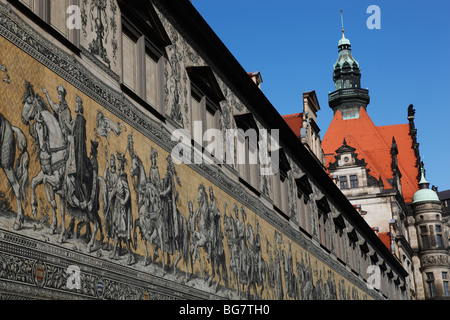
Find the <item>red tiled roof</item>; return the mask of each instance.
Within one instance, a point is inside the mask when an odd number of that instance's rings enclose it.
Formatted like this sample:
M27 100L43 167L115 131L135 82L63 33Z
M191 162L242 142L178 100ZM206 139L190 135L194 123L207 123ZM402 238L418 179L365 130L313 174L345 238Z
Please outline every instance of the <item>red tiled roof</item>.
M291 129L296 135L296 136L300 138L300 131L302 127L303 119L303 114L301 113L296 113L294 114L286 115L282 116L283 118Z
M416 157L412 148L413 141L409 133L409 125L405 124L385 126L375 126L364 108L360 108L360 117L356 119L343 120L341 113L337 111L326 133L322 142L322 147L326 156L326 166L335 161L335 151L342 146L345 137L348 146L355 148L358 155L358 159L364 159L366 163L371 175L377 179L381 178L386 189L393 189L387 180L393 177L391 166L392 160L390 152L392 144L392 139L394 136L397 143L398 153L397 157L398 161L398 166L402 175L401 181L403 196L406 202L411 202L414 194L418 189L418 170L416 166Z
M385 246L390 250L391 250L391 236L389 232L380 232L379 231L378 236Z

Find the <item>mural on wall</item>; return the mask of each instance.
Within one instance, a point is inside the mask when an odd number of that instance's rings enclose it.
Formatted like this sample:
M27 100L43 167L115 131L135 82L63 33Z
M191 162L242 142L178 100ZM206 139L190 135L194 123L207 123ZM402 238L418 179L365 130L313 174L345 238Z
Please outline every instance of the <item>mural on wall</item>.
M2 145L0 163L3 170L0 175L7 178L0 181L0 229L33 239L45 245L62 248L112 264L143 272L228 298L301 299L366 299L367 294L303 248L238 200L187 165L176 165L170 153L108 110L8 41L0 38L0 52L8 53L4 58L11 78L0 85L0 130ZM69 292L66 283L69 276L63 269L48 262L36 263L0 251L0 281L14 281ZM93 297L110 298L133 297L136 292L126 294L127 288L122 282L82 273L81 285L77 292ZM13 198L7 196L12 192Z
M102 61L110 68L112 63L116 66L117 55L119 47L117 36L118 30L118 17L117 19L118 6L115 0L82 0L81 5L81 16L83 39L83 43L91 54L98 57Z

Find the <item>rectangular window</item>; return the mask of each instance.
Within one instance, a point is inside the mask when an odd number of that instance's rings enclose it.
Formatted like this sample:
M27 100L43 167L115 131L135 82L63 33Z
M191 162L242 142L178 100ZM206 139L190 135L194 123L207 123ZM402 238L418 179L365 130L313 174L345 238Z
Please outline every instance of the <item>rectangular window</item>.
M426 273L427 280L426 278L429 293L430 297L434 297L436 293L435 290L434 276L433 273L429 272L431 273Z
M345 247L344 238L344 234L343 230L342 230L337 227L335 229L336 249L335 249L337 257L338 258L342 261L344 262L345 260L345 252L344 245Z
M279 209L284 212L283 205L283 198L285 193L283 179L285 180L284 172L283 174L279 169L277 173L273 175L273 179L272 183L273 189L273 202L275 206Z
M201 105L201 101L202 99L193 91L192 90L191 97L191 118L192 122L191 123L192 127L191 132L194 140L201 146L202 146L203 136L203 110Z
M346 79L344 83L344 88L350 88L350 80L348 79Z
M351 108L347 109L344 109L340 112L342 112L342 116L343 120L347 120L360 118L359 117L359 108Z
M52 0L54 1L49 1L50 17L50 25L52 26L61 33L68 38L67 20L68 16L66 12L70 4L70 0L56 0L58 1Z
M124 32L122 36L123 63L123 83L131 89L136 92L138 88L137 73L137 39L130 34Z
M358 180L356 175L351 175L350 178L350 187L353 188L358 188Z
M309 198L301 192L299 188L297 188L297 203L298 217L298 221L300 225L300 227L308 233L311 233L311 215L309 202Z
M443 246L443 240L442 229L441 225L437 225L435 226L436 234L436 240L437 240L436 244L438 248L442 248Z
M442 272L443 284L444 294L445 296L449 296L448 279L448 273L446 272Z
M207 100L206 107L206 122L205 120L206 125L204 129L205 132L204 137L204 141L205 147L210 154L217 159L220 164L223 159L223 143L220 138L215 134L218 129L219 113L217 109L210 105Z
M441 234L437 234L437 246L438 248L442 248L443 244L442 243L442 239L443 239Z
M145 72L146 81L145 100L150 104L156 108L157 102L157 70L158 66L157 59L154 59L151 54L146 52L145 58L145 62L146 74Z
M319 213L319 220L318 218L319 228L319 239L321 244L326 248L328 248L328 239L327 232L328 226L327 224L328 220L325 214L324 214L319 210L318 215Z
M349 262L351 269L357 272L357 247L356 243L351 240L350 239Z
M367 273L366 271L368 267L368 258L367 253L366 253L361 250L361 272L364 279L367 280Z
M340 189L348 189L348 183L347 176L341 176L339 177L340 185Z
M430 240L428 232L428 230L427 226L421 226L420 228L422 244L423 249L426 250L430 248Z
M150 111L155 111L160 115L165 115L165 111L161 89L162 88L161 81L163 74L161 70L162 66L162 54L150 39L145 35L134 25L124 17L122 17L122 76L121 80L125 91L134 99L145 107Z
M422 239L423 249L425 249L425 250L430 248L429 239L428 235L422 235L421 237Z

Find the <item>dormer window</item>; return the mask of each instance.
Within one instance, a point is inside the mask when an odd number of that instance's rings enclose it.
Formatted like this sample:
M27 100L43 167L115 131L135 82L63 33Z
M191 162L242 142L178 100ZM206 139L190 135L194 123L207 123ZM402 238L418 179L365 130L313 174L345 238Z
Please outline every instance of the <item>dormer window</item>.
M304 174L300 177L296 177L295 182L297 189L297 207L298 213L297 220L299 223L301 228L308 233L311 234L312 230L311 225L311 210L309 201L312 193L313 193L309 180L306 174Z
M123 18L122 35L122 82L123 86L130 95L155 110L160 114L164 114L164 108L161 90L162 90L163 63L162 54L152 43L147 37L134 26Z
M122 61L121 84L123 91L157 117L162 118L165 116L163 75L164 77L164 61L163 56L166 46L171 44L170 40L165 31L151 2L145 2L138 8L132 5L130 1L118 0L122 17L122 35L121 39L122 45Z
M277 171L273 176L273 201L275 206L284 213L287 214L289 210L288 195L288 173L291 168L284 151L281 148L279 151L280 156L279 167Z
M191 133L195 145L199 151L205 149L204 155L211 158L210 164L213 160L217 163L222 163L223 146L221 138L220 140L221 133L219 130L220 102L225 99L210 67L204 66L202 67L190 67L186 68L190 80L191 94L191 119L190 117Z
M340 176L339 179L340 184L340 188L341 190L345 189L348 189L348 177L346 176Z
M357 175L350 175L350 188L358 188L358 179Z
M359 117L359 108L357 107L353 107L351 108L346 108L341 110L343 120L347 120L360 118Z
M71 1L69 0L58 0L56 1L49 1L49 24L67 38L69 34L69 30L67 26L67 12L66 14L67 9L70 5Z
M254 191L259 192L260 173L259 150L258 142L259 140L259 131L255 119L251 113L244 113L246 114L235 115L234 117L237 128L237 134L235 137L235 153L236 167L240 178L246 185L251 187Z
M17 3L18 7L26 14L30 15L30 17L34 18L38 17L40 19L34 19L38 24L42 24L43 29L44 28L52 27L48 30L53 33L54 37L73 50L78 50L80 38L79 37L80 31L76 28L69 29L67 25L67 21L71 15L67 11L70 6L80 6L80 0L20 0L18 1L11 1L12 4Z

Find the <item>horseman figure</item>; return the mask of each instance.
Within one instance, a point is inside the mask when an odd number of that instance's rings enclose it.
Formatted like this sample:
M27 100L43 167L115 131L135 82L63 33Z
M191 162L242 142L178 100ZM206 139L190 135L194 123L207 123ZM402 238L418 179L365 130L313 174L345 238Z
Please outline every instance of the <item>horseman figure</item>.
M64 196L62 189L65 173L65 168L67 157L67 145L66 140L57 119L48 107L43 98L36 94L30 82L25 81L25 91L23 99L22 120L25 125L29 125L29 130L34 142L34 149L38 151L38 155L41 166L41 170L36 177L32 178L31 189L31 200L33 216L36 217L37 207L35 188L41 184L45 185L47 197L52 209L52 224L50 228L50 233L55 233L57 228L57 223L55 193L58 193L61 203L62 216L64 216L65 205L64 204ZM61 234L59 240L61 243L65 229L66 228L62 228Z
M41 88L46 96L51 109L47 105L42 97L35 93L30 82L25 81L25 90L23 102L22 119L23 123L30 126L30 133L34 140L34 146L37 151L41 166L41 170L32 181L31 203L34 217L36 217L37 206L35 188L42 183L46 190L47 198L52 208L52 224L50 228L50 233L55 233L57 228L57 220L55 194L60 197L61 219L61 231L58 242L63 243L66 235L65 218L66 207L73 220L77 218L86 223L86 221L93 222L96 232L100 225L100 219L89 210L94 206L89 206L93 194L92 189L97 186L93 176L94 164L87 155L86 142L86 121L84 117L83 102L79 96L76 97L76 118L72 121L69 107L65 99L67 92L62 85L57 85L58 97L58 103L52 101L45 87ZM97 233L94 232L88 245L88 249L92 248Z

